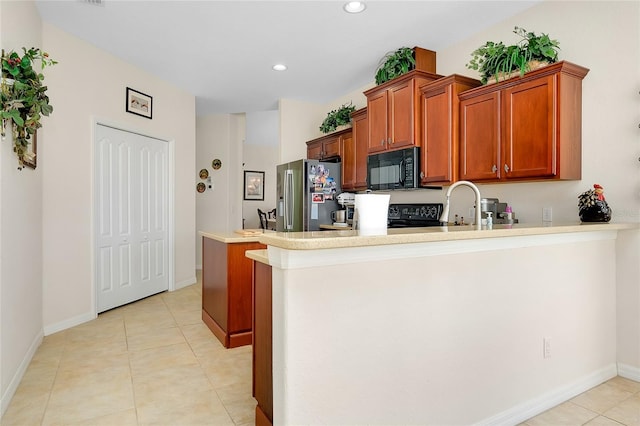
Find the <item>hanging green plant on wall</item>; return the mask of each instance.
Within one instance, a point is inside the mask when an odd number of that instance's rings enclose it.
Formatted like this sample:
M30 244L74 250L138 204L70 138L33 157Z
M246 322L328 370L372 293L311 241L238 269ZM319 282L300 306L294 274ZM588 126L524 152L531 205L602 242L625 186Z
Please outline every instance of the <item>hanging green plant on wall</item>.
M339 125L345 125L351 123L351 113L355 111L356 108L351 103L348 105L343 105L339 108L337 110L333 110L328 113L327 112L327 116L319 128L321 132L325 133L329 133L335 131Z
M23 49L23 56L11 51L5 54L3 49L1 58L2 70L2 80L0 84L0 96L2 107L0 114L2 122L2 136L5 137L5 126L11 126L14 147L14 151L18 157L19 168L23 167L24 159L33 136L38 128L42 127L41 122L42 116L48 116L53 110L46 93L47 87L43 85L44 75L34 70L34 62L39 60L41 69L58 63L49 58L48 54L37 48Z

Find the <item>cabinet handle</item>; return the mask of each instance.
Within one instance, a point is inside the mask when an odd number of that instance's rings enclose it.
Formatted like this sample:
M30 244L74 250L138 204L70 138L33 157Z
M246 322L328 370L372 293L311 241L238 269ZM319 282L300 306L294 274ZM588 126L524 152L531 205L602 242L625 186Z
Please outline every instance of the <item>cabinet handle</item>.
M505 173L506 171L508 174L509 170L510 170L508 165L506 163L504 166Z
M380 145L384 145L385 143L384 138L382 141L381 139Z
M424 172L420 172L420 178L423 179L424 179L425 175Z
M496 165L494 164L492 168L492 172L495 173L496 173L498 169Z
M389 145L393 144L393 142L391 138L388 138L388 143Z

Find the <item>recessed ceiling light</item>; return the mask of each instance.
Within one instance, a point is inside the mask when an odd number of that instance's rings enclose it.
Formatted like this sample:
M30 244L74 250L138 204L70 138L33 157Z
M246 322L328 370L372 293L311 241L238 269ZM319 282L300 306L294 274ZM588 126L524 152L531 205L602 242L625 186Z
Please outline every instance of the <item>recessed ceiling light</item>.
M363 12L366 8L366 6L364 2L358 1L351 1L346 3L343 7L346 12L351 13L358 13Z
M287 66L283 64L275 64L272 68L273 70L278 71L283 71L287 69Z

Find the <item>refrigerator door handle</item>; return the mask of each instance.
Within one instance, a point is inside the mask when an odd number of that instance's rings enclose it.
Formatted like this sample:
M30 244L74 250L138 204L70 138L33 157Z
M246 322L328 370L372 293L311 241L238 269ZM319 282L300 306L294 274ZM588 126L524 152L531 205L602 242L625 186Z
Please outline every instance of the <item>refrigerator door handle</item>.
M293 230L293 211L294 201L293 174L293 170L285 170L284 195L284 230Z

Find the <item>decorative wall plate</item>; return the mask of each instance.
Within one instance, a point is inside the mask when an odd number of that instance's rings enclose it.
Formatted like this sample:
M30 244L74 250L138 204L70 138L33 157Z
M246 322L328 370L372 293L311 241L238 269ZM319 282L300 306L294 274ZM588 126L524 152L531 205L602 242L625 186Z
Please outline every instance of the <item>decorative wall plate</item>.
M214 159L212 162L212 166L214 170L217 170L221 168L222 164L221 160L217 159Z
M203 193L206 189L206 185L202 182L201 182L197 184L197 192L199 193Z
M209 173L207 169L202 169L201 171L200 169L199 175L200 179L204 180L208 178L209 174Z

